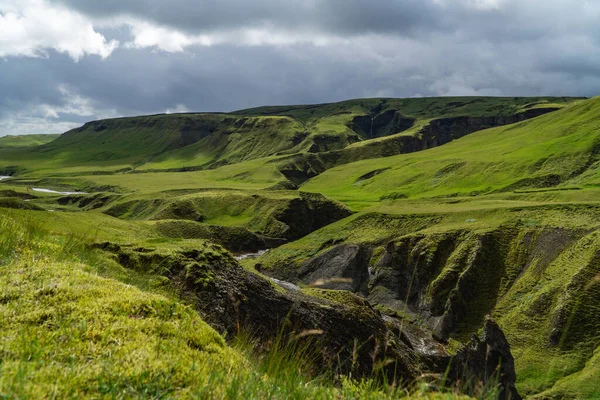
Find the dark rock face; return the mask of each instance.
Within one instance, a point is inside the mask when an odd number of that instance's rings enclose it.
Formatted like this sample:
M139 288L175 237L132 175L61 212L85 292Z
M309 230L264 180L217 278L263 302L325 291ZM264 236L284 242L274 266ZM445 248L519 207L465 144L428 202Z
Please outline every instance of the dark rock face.
M349 128L355 131L362 137L366 139L376 138L390 135L400 133L414 126L415 120L416 119L404 117L395 110L388 110L380 114L374 116L370 115L360 116L355 117L349 125Z
M459 380L486 383L484 382L496 383L498 391L498 400L522 400L515 387L516 375L514 367L514 359L511 353L509 344L504 334L498 325L493 320L487 320L481 338L475 337L465 346L458 351L452 363L453 368L451 373L453 382Z
M443 341L455 334L468 335L479 327L494 308L498 297L509 287L520 274L533 264L542 272L563 251L584 235L584 231L567 231L560 229L543 229L520 236L518 227L505 226L493 231L478 234L468 231L457 231L427 235L421 234L410 235L389 243L384 254L375 266L375 273L369 285L369 299L392 307L405 306L424 317L437 338Z
M389 242L378 260L372 260L373 247L341 242L328 244L332 248L310 259L295 263L293 259L273 264L273 268L263 272L276 278L309 284L319 280L326 283L324 287L349 290L365 296L371 303L397 310L421 320L439 342L445 342L450 338L464 340L483 325L486 317L496 309L498 301L528 269L533 268L541 275L565 251L590 232L583 230L568 230L556 228L535 229L511 224L486 232L476 232L465 230L425 234L421 233L411 234ZM598 313L594 305L594 292L586 286L599 274L597 259L592 259L572 280L567 288L568 300L558 308L551 306L554 297L550 294L539 299L530 312L548 315L552 328L547 340L548 345L568 349L579 343L590 341L597 329L589 326L590 316ZM574 320L586 328L565 332ZM338 281L344 277L348 281Z
M384 374L392 382L410 382L423 374L445 375L450 369L449 384L468 379L485 384L497 383L503 399L520 399L514 388L514 364L508 344L503 334L495 323L487 321L482 339L475 338L452 359L442 344L431 338L431 334L407 322L390 317L384 317L365 300L346 291L319 290L306 293L296 289L279 292L266 279L244 270L234 259L217 246L211 245L199 251L184 251L176 253L164 253L142 249L126 249L114 244L105 243L96 246L113 253L120 264L128 268L164 275L182 296L189 301L209 324L228 337L234 336L242 330L267 343L281 335L307 341L315 351L315 362L318 368L342 374L351 374L355 378ZM360 251L354 248L344 248L338 251L347 259L351 259ZM303 339L303 333L311 333Z
M393 361L382 371L391 378L411 382L420 372L420 365L414 353L404 342L394 339L381 315L364 300L349 293L343 304L323 298L310 296L298 291L278 292L269 281L245 270L231 257L215 246L208 249L170 254L165 254L141 249L129 250L114 244L105 243L97 246L114 254L120 264L128 268L159 273L168 278L179 293L194 305L205 321L227 337L235 336L242 330L251 334L265 343L274 340L278 335L293 336L307 332L319 332L306 338L317 351L315 355L317 364L320 368L345 374L352 373L354 377L367 376L375 372L377 363L387 360Z
M196 306L207 321L230 335L235 335L241 329L251 332L265 340L273 340L282 330L291 329L290 334L297 334L308 331L322 330L322 334L314 338L314 345L319 349L318 364L327 369L336 369L343 373L353 373L359 376L365 376L373 373L376 363L388 359L394 360L392 369L386 372L392 374L395 369L398 378L411 381L420 370L417 361L405 344L389 342L388 330L380 315L364 301L355 297L355 304L341 304L304 295L300 292L277 293L271 284L259 277L236 268L229 268L201 290L196 284L180 274L174 277L174 281L181 289L193 292ZM288 329L284 326L285 320L289 321Z
M342 203L330 200L320 194L305 193L301 192L299 198L293 199L282 209L277 212L273 215L274 221L280 222L263 233L267 236L283 238L287 240L295 240L300 238L323 227L347 217L353 213Z
M368 290L369 271L368 266L371 255L371 251L367 248L354 245L341 245L330 250L320 256L308 261L301 265L296 275L302 283L309 284L318 284L319 287L326 289L348 290L353 292L366 294Z

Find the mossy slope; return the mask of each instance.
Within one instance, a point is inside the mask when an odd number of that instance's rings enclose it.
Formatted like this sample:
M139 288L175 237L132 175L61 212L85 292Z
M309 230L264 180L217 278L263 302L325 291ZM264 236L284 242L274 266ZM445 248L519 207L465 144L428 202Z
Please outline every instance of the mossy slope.
M477 132L443 146L422 152L379 159L361 161L332 169L313 179L304 186L303 190L319 192L340 200L349 202L360 201L376 202L390 196L421 197L471 195L536 188L565 187L576 185L597 185L598 144L600 140L597 136L600 118L600 99L596 98L569 106L559 111L513 125ZM360 179L373 171L382 172L366 179Z
M35 161L37 171L68 173L108 173L138 171L178 171L207 169L265 157L283 157L296 154L304 158L301 168L295 167L296 173L322 170L341 163L367 158L404 153L438 145L476 130L518 121L558 109L580 99L570 98L482 98L376 99L356 100L324 105L253 109L230 114L189 114L161 115L93 121L68 132L52 142L35 148L0 151L2 162L0 168L24 168L32 175L31 163ZM283 171L290 171L289 159L280 166ZM445 121L446 128L437 127L433 121ZM310 154L328 153L322 157L314 159ZM392 137L391 141L380 142L377 138ZM336 153L350 146L348 152ZM423 135L427 136L425 142L419 138Z
M261 297L241 298L242 306L227 296L215 296L211 289L227 284L235 296L256 288L272 293L261 300L288 307L291 301L262 279L243 271L233 259L216 246L207 244L190 253L178 251L147 252L140 249L121 253L120 262L129 268L124 270L97 250L88 249L84 242L50 233L26 212L0 210L0 282L4 288L0 294L0 327L3 332L0 369L0 394L9 397L44 398L52 397L69 398L283 398L468 398L455 393L439 394L425 390L405 391L396 387L380 387L373 381L358 382L344 377L340 386L334 386L327 375L312 380L303 363L281 348L268 352L264 358L247 360L254 355L242 347L232 348L187 305L183 304L156 274L200 292L213 293L211 297L197 297L199 309L218 320L232 321L231 330L240 329L233 308L230 313L216 313L212 304L235 306L243 313L260 303ZM297 303L301 307L334 319L317 318L320 323L338 324L333 316L348 318L360 312L367 339L376 329L387 330L381 319L365 302L356 298L353 305L334 304L326 300L303 298L315 304ZM358 360L371 360L371 349L354 349L363 355ZM340 335L332 335L333 345L340 344ZM475 392L485 396L486 389L482 386ZM254 319L255 324L270 324L262 320ZM271 323L278 323L280 319L270 316ZM277 335L277 331L269 329L267 335ZM298 317L307 318L306 312L299 312ZM235 279L246 279L245 286Z
M392 314L397 314L430 327L437 337L464 340L478 330L487 314L497 318L515 353L519 390L536 398L593 398L600 388L595 380L584 380L598 371L594 352L600 339L599 315L600 291L600 269L598 261L598 206L568 206L516 208L512 210L468 211L444 214L397 215L359 214L271 252L246 264L274 276L305 284L313 284L315 273L304 275L306 270L321 269L323 280L340 278L339 271L364 271L359 281L347 287L356 291L363 291L370 300ZM335 250L354 246L371 258L344 258Z

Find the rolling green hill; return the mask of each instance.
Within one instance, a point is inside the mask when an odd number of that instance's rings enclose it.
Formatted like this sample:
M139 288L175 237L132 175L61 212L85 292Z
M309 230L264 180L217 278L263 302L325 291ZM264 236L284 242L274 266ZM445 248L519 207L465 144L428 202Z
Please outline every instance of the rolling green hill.
M0 147L0 175L12 175L0 183L0 264L6 269L0 280L21 284L26 301L18 303L12 291L0 295L0 310L8 316L20 306L28 318L6 318L2 328L11 332L10 362L4 366L12 386L8 390L0 384L0 394L34 395L48 390L19 379L18 370L30 375L40 366L39 380L47 388L57 370L47 364L55 354L65 359L52 329L81 333L65 345L86 357L97 357L115 344L108 338L93 336L100 324L109 324L124 347L116 353L123 366L73 360L87 381L75 381L74 375L63 375L61 384L94 394L129 387L133 396L144 389L174 397L191 397L219 379L228 394L244 381L247 396L256 396L288 379L302 389L285 386L281 396L394 397L371 380L363 384L350 380L318 375L314 384L306 383L312 374L263 373L255 355L240 350L230 339L240 326L265 335L262 345L274 340L273 310L293 317L309 334L324 335L318 348L331 359L361 360L354 367L374 364L379 345L347 351L338 337L350 344L349 328L359 337L388 337L383 366L394 360L405 376L438 376L442 364L461 355L461 345L481 331L490 315L504 332L511 346L519 393L530 399L599 398L600 290L600 98L427 98L419 99L367 99L320 105L264 107L221 114L184 114L135 117L91 122L37 147ZM27 353L15 333L27 328L39 333L38 354ZM198 358L217 372L200 380L187 372ZM130 360L134 355L149 365L150 375L145 375ZM232 379L225 379L228 362L242 367ZM119 327L153 345L132 343ZM35 188L86 192L73 194L38 192ZM461 391L484 399L483 392L461 387ZM85 329L72 324L74 319L90 321ZM171 376L160 375L160 365L168 366ZM33 277L29 283L21 279L21 270ZM110 290L124 294L121 300L111 297ZM445 390L436 383L417 386ZM183 360L179 367L172 363L175 356ZM72 308L65 308L66 298L74 301ZM50 310L36 314L40 304ZM196 338L189 325L199 326ZM438 396L417 391L416 396Z
M61 135L59 134L31 134L33 135L8 136L0 137L0 148L7 147L32 147L42 145L51 142L56 139Z
M600 98L594 98L545 116L511 125L478 132L443 146L423 152L380 159L367 160L334 168L313 179L303 186L303 190L319 192L348 202L357 201L377 202L381 200L409 197L472 196L530 189L570 189L596 186L600 139L596 136L600 128Z
M37 171L58 172L62 174L87 173L111 173L136 170L143 171L203 170L266 157L291 181L299 183L333 166L361 159L406 153L436 146L481 129L515 122L556 110L580 99L570 98L432 98L428 99L381 99L357 100L314 106L275 108L271 107L241 111L230 114L182 114L112 119L92 122L64 134L54 142L20 152L0 152L0 168L24 168L35 161Z

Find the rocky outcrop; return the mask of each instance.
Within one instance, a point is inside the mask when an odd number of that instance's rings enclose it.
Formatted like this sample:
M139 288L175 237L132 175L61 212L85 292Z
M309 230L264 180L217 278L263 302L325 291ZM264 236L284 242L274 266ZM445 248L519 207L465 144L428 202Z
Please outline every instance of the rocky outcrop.
M317 257L307 261L301 265L296 274L298 280L303 283L309 285L316 285L324 289L348 290L357 293L367 294L368 290L369 270L368 266L372 253L369 248L352 245L341 245L332 249Z
M355 116L349 125L349 128L356 132L364 139L370 139L387 136L400 133L414 126L415 122L415 119L402 116L397 110L388 110L376 115Z
M494 385L498 400L522 400L515 386L516 376L513 357L510 350L510 346L504 334L496 322L488 319L485 323L481 337L474 336L470 342L459 350L453 359L450 375L452 381L470 382L473 387L484 387L487 381L488 386Z
M113 244L102 244L97 246L113 253L120 264L128 268L156 273L168 278L171 283L198 311L206 322L230 338L244 330L265 343L271 342L278 337L300 338L311 343L316 351L312 355L320 368L347 374L352 373L355 378L381 372L376 370L379 362L391 360L384 370L390 377L410 381L419 375L421 367L416 356L404 342L393 340L382 316L365 301L348 293L343 304L331 300L324 296L310 296L300 291L279 291L267 280L240 267L235 260L221 249L211 245L203 249L172 254L142 249L129 249Z
M105 243L95 246L112 253L117 261L126 268L162 275L199 312L205 321L230 338L243 331L250 332L263 343L270 343L282 337L287 340L300 341L310 345L312 358L317 368L340 374L351 374L355 378L385 375L390 382L401 381L407 383L424 374L434 374L441 377L450 369L452 373L448 377L452 386L468 377L485 384L498 382L501 391L514 394L514 368L509 348L501 331L491 322L486 325L482 339L473 341L454 358L424 330L405 321L383 316L365 300L346 291L324 290L278 290L267 280L240 267L233 258L217 246L207 245L202 249L169 253L147 249L132 249ZM464 390L470 391L470 386L464 386Z
M350 216L352 213L348 207L339 202L331 200L320 194L316 193L312 193L300 192L298 198L291 199L281 208L275 211L272 216L272 222L262 233L267 236L273 237L284 238L288 240L295 240L300 238L323 227Z

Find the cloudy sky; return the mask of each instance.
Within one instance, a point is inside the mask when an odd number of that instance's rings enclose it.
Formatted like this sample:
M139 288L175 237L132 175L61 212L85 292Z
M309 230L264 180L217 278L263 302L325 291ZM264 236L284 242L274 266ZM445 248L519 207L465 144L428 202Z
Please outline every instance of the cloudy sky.
M594 96L600 94L600 0L191 0L0 0L0 135L61 132L93 119L154 113L189 111L228 111L262 105L328 102L360 97L400 97L466 95L561 95Z

